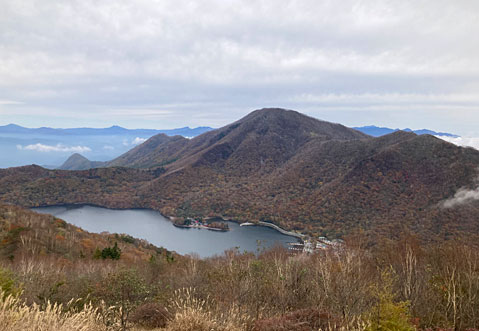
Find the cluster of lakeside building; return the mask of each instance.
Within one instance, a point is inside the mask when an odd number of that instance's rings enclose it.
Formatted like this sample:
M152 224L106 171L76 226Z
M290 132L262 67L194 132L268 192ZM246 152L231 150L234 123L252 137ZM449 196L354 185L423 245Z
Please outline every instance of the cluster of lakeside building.
M343 244L343 240L337 239L330 240L325 237L320 237L316 239L303 239L301 243L289 243L288 249L293 253L313 253L325 250L332 249L336 249L340 248Z
M321 251L332 249L338 249L343 245L344 241L340 239L333 239L331 240L323 236L316 238L311 238L299 233L285 230L275 224L268 222L259 221L257 222L244 222L239 225L242 226L263 226L270 227L286 235L295 237L301 240L300 242L288 243L288 249L291 253L296 254L303 253L310 254ZM185 228L202 228L211 230L224 231L229 230L228 224L224 221L226 220L210 222L206 220L196 220L192 218L182 219L184 220L172 218L174 226Z
M332 249L337 249L341 247L344 243L344 241L340 239L333 239L331 240L323 236L316 238L311 238L307 237L303 234L295 232L287 231L276 225L272 223L260 221L256 223L250 222L241 223L240 226L252 226L257 225L271 227L284 234L298 238L302 241L300 242L288 243L288 248L290 252L295 254L302 253L307 253L309 254L321 251Z

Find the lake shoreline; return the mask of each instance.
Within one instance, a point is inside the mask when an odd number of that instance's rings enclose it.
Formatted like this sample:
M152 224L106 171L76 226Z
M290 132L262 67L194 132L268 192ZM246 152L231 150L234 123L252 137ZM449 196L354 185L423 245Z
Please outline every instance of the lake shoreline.
M195 254L202 258L221 256L227 251L236 249L237 251L258 254L276 246L281 246L288 250L290 243L301 241L297 238L283 234L275 229L269 229L265 226L245 226L241 227L239 222L226 221L231 231L194 231L194 228L185 228L174 226L171 220L157 211L149 209L111 209L85 204L78 204L60 205L52 206L31 209L42 214L49 214L56 219L61 219L88 232L97 233L124 234L147 241L158 247L163 247L182 255ZM219 222L219 218L208 222Z
M202 228L197 227L183 226L179 226L175 223L175 219L178 219L179 217L172 216L168 216L164 215L158 210L150 208L143 208L135 207L123 208L107 207L103 205L96 204L90 203L67 203L65 204L43 205L32 207L28 207L34 211L36 208L59 207L64 207L68 209L80 208L84 206L88 206L107 209L120 211L123 210L142 210L158 212L161 216L165 218L175 226L181 228ZM236 223L240 225L246 223L253 223L246 226L257 226L268 227L273 229L287 236L293 237L303 242L304 234L288 231L272 223L260 221L243 222L233 219L229 218L225 218L221 216L215 216L213 217L208 217L205 219L217 219L223 221ZM227 232L222 229L210 228L205 227L205 229L221 232Z
M226 229L211 227L203 225L183 225L172 222L173 224L173 226L180 228L186 228L201 229L205 229L215 231L226 232L230 230L228 229Z

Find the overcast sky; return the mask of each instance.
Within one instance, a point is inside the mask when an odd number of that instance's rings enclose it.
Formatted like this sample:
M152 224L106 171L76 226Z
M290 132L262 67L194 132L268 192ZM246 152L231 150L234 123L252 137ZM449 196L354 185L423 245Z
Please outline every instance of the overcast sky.
M294 109L318 118L354 126L373 124L391 127L425 128L473 137L479 137L479 1L475 0L386 0L296 1L266 0L262 1L100 0L1 0L0 5L0 125L15 123L26 126L76 127L80 126L103 127L117 124L129 128L167 128L204 125L216 127L229 123L259 107L280 107Z

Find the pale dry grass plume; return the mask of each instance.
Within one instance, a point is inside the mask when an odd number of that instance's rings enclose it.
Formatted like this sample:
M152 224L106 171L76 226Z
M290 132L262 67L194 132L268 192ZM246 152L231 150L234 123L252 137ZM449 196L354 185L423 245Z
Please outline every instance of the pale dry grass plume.
M41 331L45 330L68 331L95 331L104 330L104 326L101 323L99 313L90 305L85 305L81 311L64 312L64 307L61 305L47 303L43 310L36 304L29 306L14 296L10 295L0 302L0 331L19 331L36 330Z
M241 315L235 307L229 309L224 313L216 312L216 309L212 308L207 300L203 300L196 297L194 289L188 288L175 291L175 300L173 301L172 308L175 312L174 319L168 323L166 330L171 331L238 331L245 330L249 322L248 318Z

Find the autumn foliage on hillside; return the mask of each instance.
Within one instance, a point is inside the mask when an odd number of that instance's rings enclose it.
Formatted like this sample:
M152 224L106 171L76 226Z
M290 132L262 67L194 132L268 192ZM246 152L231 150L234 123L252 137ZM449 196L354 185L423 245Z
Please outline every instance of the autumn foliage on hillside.
M424 244L413 235L404 235L397 240L382 239L373 247L368 247L366 238L361 234L347 238L344 248L307 255L292 255L280 248L255 254L241 254L233 250L212 258L204 259L178 255L125 235L87 233L52 216L38 214L13 206L0 207L1 236L0 253L0 285L3 295L0 299L0 322L14 330L30 330L50 324L59 330L72 330L81 326L86 330L255 330L259 331L286 330L470 330L479 329L479 247L465 242L449 241L444 243ZM95 248L114 247L115 242L121 251L120 259L95 258Z
M374 243L377 236L395 237L405 229L415 232L425 241L449 239L458 236L479 234L478 201L452 208L443 208L442 203L462 188L475 188L479 164L479 151L455 146L432 136L417 136L413 133L397 132L378 138L373 138L338 124L319 121L292 111L263 108L232 124L206 133L190 140L179 137L156 136L115 160L110 165L120 166L77 171L48 170L35 166L0 169L0 201L21 205L27 207L68 204L89 204L118 208L151 208L169 216L188 218L220 217L246 221L270 221L287 229L296 230L317 236L340 237L360 231L365 232Z

